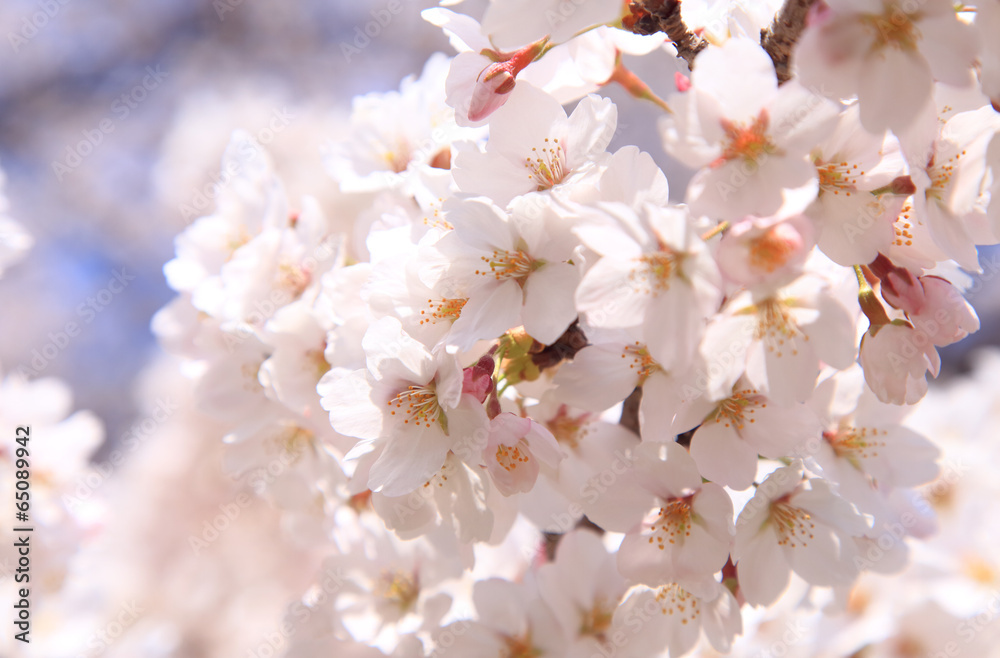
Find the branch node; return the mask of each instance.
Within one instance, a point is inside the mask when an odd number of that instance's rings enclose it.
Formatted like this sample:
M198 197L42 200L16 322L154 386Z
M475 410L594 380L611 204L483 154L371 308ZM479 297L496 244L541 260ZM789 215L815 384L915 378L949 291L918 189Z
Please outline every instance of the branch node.
M638 34L647 35L662 31L666 34L677 50L678 56L687 62L689 70L693 69L695 58L709 43L695 34L686 26L681 16L681 0L633 0L629 6L632 15L622 23Z

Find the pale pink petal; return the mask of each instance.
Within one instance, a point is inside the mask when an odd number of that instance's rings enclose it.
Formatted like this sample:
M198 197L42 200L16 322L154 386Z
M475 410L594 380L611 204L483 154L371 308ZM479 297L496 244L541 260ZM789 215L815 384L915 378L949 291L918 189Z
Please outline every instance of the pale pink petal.
M956 86L967 86L972 82L971 71L979 53L979 42L978 35L972 27L960 21L954 12L949 11L940 16L929 17L919 23L919 29L921 33L920 49L929 62L931 71L937 81Z
M674 441L673 422L674 415L679 406L678 382L662 371L658 371L651 374L643 384L639 410L640 432L644 441Z
M642 323L651 297L637 289L631 277L638 264L635 260L628 260L606 257L598 261L585 275L576 292L576 305L580 312L586 314L589 322L596 326L607 327L628 327L637 326Z
M334 429L342 434L363 439L376 439L381 435L383 427L383 415L380 408L371 399L372 388L366 370L357 370L350 373L331 371L320 382L318 388L322 396L321 405L330 412L330 422Z
M696 431L691 441L691 455L694 459L702 476L712 481L736 490L742 490L751 486L756 475L758 456L757 451L740 438L735 429L726 423L709 420Z
M699 54L691 78L692 86L722 101L724 115L735 121L746 121L756 116L777 92L777 81L773 65L769 57L759 44L744 38L732 38L720 47L709 47Z
M524 287L524 305L522 311L522 319L526 333L545 345L554 343L577 317L577 312L573 297L574 292L580 279L578 267L566 263L548 263L529 275Z
M576 169L605 151L615 133L617 125L617 108L610 99L591 94L580 100L568 121L568 130L571 140L567 146L567 164L572 169ZM600 125L599 129L593 128Z
M471 297L462 309L460 316L453 324L449 339L450 343L457 345L463 349L470 349L477 340L496 338L519 323L523 294L521 289L514 280L506 280L497 285L487 287Z
M772 604L779 597L788 584L790 577L790 570L783 553L777 543L777 538L771 528L765 528L742 547L736 567L741 592L748 603L755 606Z
M919 115L922 109L932 101L933 80L927 61L917 53L890 48L882 48L865 59L865 64L861 70L858 92L861 124L870 132L878 134L888 128L898 133L906 129Z
M443 466L447 453L455 442L454 438L446 434L438 423L433 423L430 427L418 426L406 426L406 431L397 430L390 436L382 454L370 468L368 487L374 491L379 491L387 496L402 496L416 489L431 478Z
M635 477L637 482L664 499L687 496L700 489L701 481L695 462L683 447L673 441L666 442L644 442L634 448L635 468Z
M633 390L638 382L638 373L628 367L631 360L623 357L625 350L621 344L599 344L585 347L577 353L572 361L561 366L554 380L556 385L555 398L579 408L594 411L602 411L625 399ZM593 386L594 381L600 381L602 386Z

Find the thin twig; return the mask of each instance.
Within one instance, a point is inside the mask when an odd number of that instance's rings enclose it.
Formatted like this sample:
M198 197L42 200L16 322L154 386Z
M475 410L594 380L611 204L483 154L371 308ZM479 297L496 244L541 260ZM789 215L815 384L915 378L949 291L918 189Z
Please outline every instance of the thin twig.
M662 32L666 33L678 52L678 56L686 61L689 69L693 69L695 56L707 46L708 42L694 34L683 22L680 9L680 0L633 0L629 6L631 15L622 23L635 33L646 35Z
M768 28L761 30L761 45L771 58L780 84L785 82L791 78L791 57L794 46L804 29L809 10L816 0L785 0L784 4L772 23Z

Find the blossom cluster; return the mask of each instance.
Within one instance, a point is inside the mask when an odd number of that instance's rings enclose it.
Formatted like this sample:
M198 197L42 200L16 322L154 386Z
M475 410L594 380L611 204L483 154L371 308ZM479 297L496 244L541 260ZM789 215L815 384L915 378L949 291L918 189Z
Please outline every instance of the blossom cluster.
M10 368L0 372L0 431L9 441L0 447L0 494L12 507L18 502L18 523L7 523L0 531L0 580L5 586L0 598L5 607L16 609L25 590L31 594L35 617L45 623L59 606L54 601L70 579L68 566L80 545L103 525L103 504L89 498L90 489L102 481L102 475L87 462L104 438L104 427L99 418L88 410L73 411L73 398L69 385L54 376L28 380L21 371ZM0 274L23 258L32 247L34 240L22 225L8 215L8 202L3 190L7 178L0 170ZM22 642L16 641L16 631L0 637L0 652L11 655ZM16 531L26 526L31 528L29 556L24 553L24 531Z
M754 609L777 605L803 588L830 592L842 609L860 580L904 569L911 540L926 536L930 523L915 491L940 476L938 447L903 421L941 367L937 350L979 330L978 318L962 294L978 264L976 246L1000 242L1000 209L989 201L1000 183L997 53L987 37L998 7L983 5L972 19L943 1L828 1L812 7L785 80L757 36L772 18L734 6L723 16L689 18L705 43L664 100L624 66L624 59L675 52L665 34L637 35L628 29L649 15L640 3L496 0L480 21L439 6L423 13L450 38L457 56L436 55L397 91L355 98L348 138L329 148L325 162L340 196L332 208L311 197L291 200L265 149L246 133L236 132L225 154L217 208L184 230L164 273L178 297L156 315L152 326L166 349L182 358L200 408L225 426L224 467L282 510L282 530L296 543L329 553L315 586L289 607L290 655L621 656L684 655L700 643L728 652ZM679 203L671 201L668 179L640 144L617 147L617 107L599 92L612 83L662 109L657 135L667 153L696 172Z

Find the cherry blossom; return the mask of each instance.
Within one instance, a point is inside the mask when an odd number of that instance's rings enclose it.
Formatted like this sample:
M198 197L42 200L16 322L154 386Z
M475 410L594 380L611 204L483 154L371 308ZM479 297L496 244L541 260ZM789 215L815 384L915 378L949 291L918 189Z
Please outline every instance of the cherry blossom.
M648 442L635 448L636 461L634 475L638 485L655 497L658 507L646 513L642 521L627 532L618 553L618 565L620 572L632 581L652 586L673 582L682 583L688 591L701 593L713 574L721 569L729 554L732 531L732 502L720 486L710 483L703 483L694 461L683 447L673 442L662 443Z
M780 406L746 385L745 381L739 381L734 386L731 396L710 404L701 397L690 402L679 411L673 428L679 433L697 426L690 443L690 453L703 477L719 484L739 490L748 488L756 478L758 456L775 459L791 455L797 446L819 434L820 427L814 414L802 404Z
M542 655L547 656L563 656L565 644L560 628L553 614L538 595L536 587L497 579L479 580L475 585L473 594L478 620L474 622L463 620L444 627L437 635L437 642L443 645L444 638L448 637L452 644L447 649L461 655L494 656Z
M723 237L716 252L716 258L723 275L730 281L754 291L775 290L789 283L799 275L815 243L812 224L802 215L785 218L759 218L749 217L733 224Z
M512 92L506 104L490 118L490 139L483 151L472 143L459 144L453 170L456 184L462 192L487 196L502 207L518 196L532 192L582 185L588 175L598 173L599 164L594 160L604 152L614 133L617 121L617 110L610 101L592 95L582 99L569 117L555 98L529 84L522 83Z
M822 362L841 368L847 367L854 361L854 321L842 302L831 293L829 284L820 283L809 274L765 298L756 298L746 291L733 296L708 328L702 346L702 356L709 364L720 361L719 354L737 354L739 358L730 358L708 373L709 392L718 399L724 396L744 371L749 385L781 403L804 402L812 391Z
M867 131L878 134L888 128L897 133L909 127L928 103L934 79L956 86L969 85L971 70L978 51L976 35L970 27L959 20L951 4L943 0L877 2L873 0L832 0L813 13L813 20L796 48L799 75L803 83L832 98L859 97L860 121Z
M544 426L527 418L522 418L510 413L502 413L490 421L490 431L483 457L493 481L501 493L508 495L518 492L526 492L532 489L538 476L540 461L551 467L556 467L562 457L556 440Z
M843 266L870 262L879 253L887 250L893 237L893 220L900 212L912 185L905 177L907 170L898 142L889 132L880 138L860 129L858 104L854 104L841 114L836 128L828 138L809 153L819 174L819 191L816 199L804 212L818 224L817 245L830 258Z
M618 603L626 592L625 581L614 566L614 554L608 553L597 534L584 530L575 530L564 535L558 546L554 561L539 568L538 573L539 588L542 599L547 603L565 636L568 656L599 652L607 645ZM597 578L580 578L585 573L602 574Z
M359 95L345 112L306 108L274 152L239 130L226 148L215 207L183 229L163 273L177 296L154 317L152 329L169 355L151 368L138 394L164 389L181 401L177 418L154 429L149 456L126 481L174 501L178 487L152 475L171 469L189 477L173 524L158 522L151 546L177 544L164 531L222 517L216 541L190 530L198 564L146 555L150 615L107 649L110 655L145 655L167 636L221 655L247 655L234 630L217 643L195 622L208 600L222 618L261 628L278 621L289 656L600 656L926 653L948 648L948 627L976 621L1000 583L991 510L1000 455L988 439L999 396L988 366L959 385L928 386L943 367L937 351L979 330L980 281L958 270L980 271L980 247L1000 240L1000 120L997 113L996 2L956 9L942 0L789 2L492 0L478 17L447 0L421 14L445 33L457 56L432 55L394 90ZM0 386L2 420L25 408L58 425L51 449L72 457L37 483L47 530L66 525L42 554L60 569L45 573L44 627L61 629L50 655L69 655L78 628L107 626L87 611L106 599L106 570L95 570L127 535L118 519L65 497L100 432L89 415L66 417L66 395L46 379L16 386L9 377ZM8 266L30 242L0 200L0 266ZM284 606L261 614L219 584L232 581ZM106 525L116 531L70 570L67 556ZM164 571L196 576L200 587L149 588ZM184 119L178 144L204 139ZM244 586L240 569L261 578ZM49 394L62 412L39 404Z
M371 191L403 184L408 174L423 168L449 169L453 142L466 139L476 139L481 131L457 125L454 110L446 104L442 87L451 61L441 54L429 59L419 79L408 78L403 81L398 92L374 93L354 98L352 106L352 138L333 149L327 159L327 166L344 189L352 191Z
M434 246L450 264L435 283L435 288L468 290L468 298L460 303L458 317L449 335L449 341L467 349L476 339L493 339L521 323L532 337L545 344L555 342L577 315L570 296L579 281L579 266L574 260L577 243L564 219L545 209L539 217L529 200L514 204L510 216L484 199L474 199L449 206L447 216L455 228ZM449 300L456 299L453 295L444 294L438 297Z
M331 370L320 383L323 407L330 412L330 421L336 431L362 439L347 457L359 456L372 450L376 443L385 443L382 454L372 466L369 476L369 487L391 496L408 493L431 478L444 464L448 451L463 441L473 439L480 433L485 440L487 419L481 404L472 396L462 394L462 375L454 356L442 351L432 355L413 339L402 332L400 323L393 318L384 318L371 326L363 341L368 358L368 369L350 372Z
M901 424L908 408L880 403L865 385L860 367L852 368L829 376L818 386L810 405L822 419L824 430L815 457L823 472L831 480L840 483L840 493L863 512L876 515L874 526L878 530L884 518L890 514L886 500L890 491L898 487L913 487L933 480L939 471L936 461L941 452L924 436Z
M742 632L743 626L738 603L732 593L721 584L717 584L704 596L697 596L674 582L654 588L641 586L634 588L615 614L616 628L628 628L631 632L622 654L631 657L648 656L666 646L671 656L684 655L693 650L702 634L716 651L726 652L730 650L734 637Z
M576 231L585 244L602 256L587 272L576 292L576 305L595 327L634 328L655 360L666 370L686 366L701 337L705 318L716 310L721 300L720 281L717 269L691 218L681 209L660 209L647 205L641 216L622 206L604 205L612 221L579 226Z
M882 295L893 307L904 311L908 319L937 346L943 347L963 339L979 329L979 320L974 310L965 299L960 290L941 277L930 275L916 278L907 270L895 268L882 277Z
M582 409L602 411L624 400L638 386L643 392L639 410L639 423L643 437L662 439L671 423L680 399L679 379L653 358L650 349L639 341L628 341L629 335L618 332L598 339L578 352L573 361L561 367L553 381L556 387L553 397ZM590 385L594 381L601 381L603 386L596 388ZM591 335L601 335L591 331Z
M955 114L942 126L940 134L931 147L931 151L922 167L914 167L911 176L916 186L913 205L917 218L926 224L934 241L945 254L967 269L974 270L978 268L975 244L994 244L997 239L987 225L980 208L983 180L986 173L984 154L992 138L1000 129L1000 119L991 107L984 107L978 110Z
M750 214L762 216L773 215L784 206L791 212L803 209L816 195L818 182L816 170L808 162L806 156L820 138L828 132L836 118L836 107L793 81L779 87L771 60L757 44L747 39L735 38L718 47L709 47L699 55L691 79L691 89L671 96L668 101L675 113L661 119L660 127L665 149L690 167L699 168L699 172L689 185L687 195L692 211L719 219L733 219Z
M778 468L764 480L737 519L735 541L732 553L736 566L741 592L750 605L767 605L774 602L788 585L790 572L794 572L811 584L822 586L844 585L855 577L852 536L863 535L868 528L863 519L852 506L834 493L827 481L816 478L803 479L803 467L794 465Z

